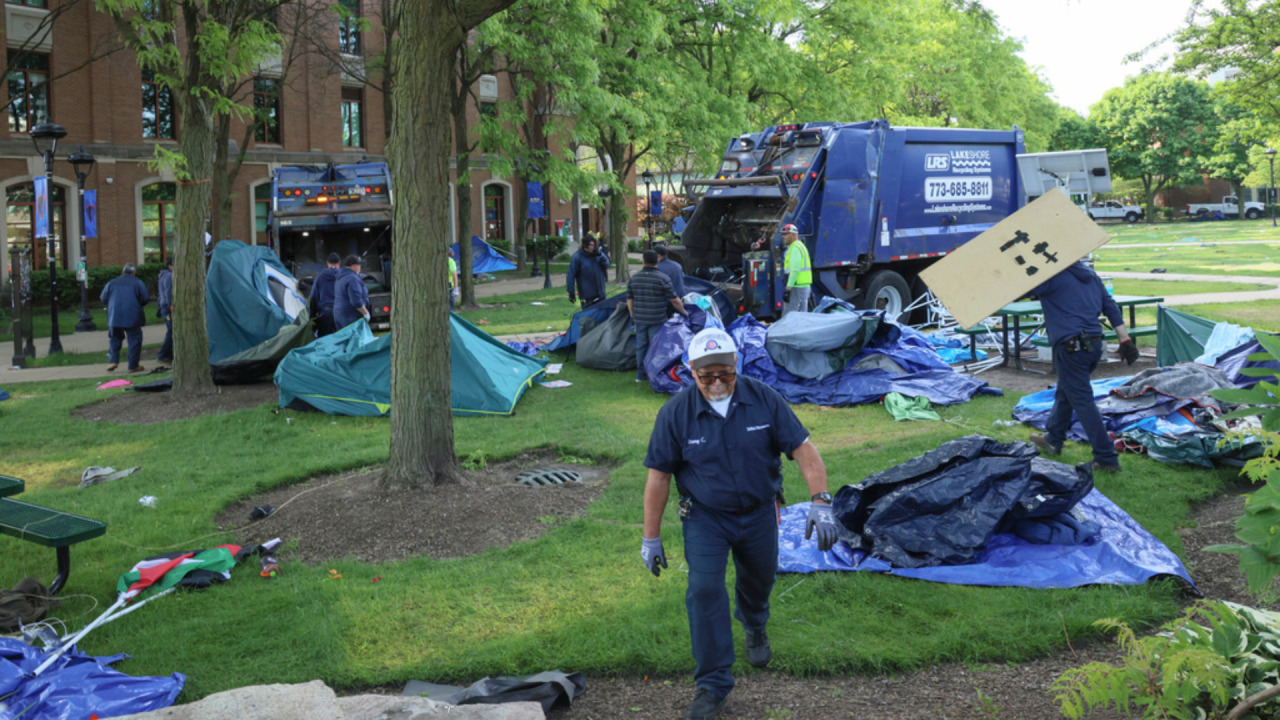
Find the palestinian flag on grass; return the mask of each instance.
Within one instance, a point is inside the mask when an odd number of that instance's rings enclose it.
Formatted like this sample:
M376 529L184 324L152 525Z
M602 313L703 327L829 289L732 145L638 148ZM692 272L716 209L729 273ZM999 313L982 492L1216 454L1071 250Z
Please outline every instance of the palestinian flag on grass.
M206 587L215 582L230 580L230 572L241 555L241 546L223 545L212 549L170 553L151 557L137 563L132 569L121 576L116 590L130 601L148 589L162 591L180 585L200 587Z

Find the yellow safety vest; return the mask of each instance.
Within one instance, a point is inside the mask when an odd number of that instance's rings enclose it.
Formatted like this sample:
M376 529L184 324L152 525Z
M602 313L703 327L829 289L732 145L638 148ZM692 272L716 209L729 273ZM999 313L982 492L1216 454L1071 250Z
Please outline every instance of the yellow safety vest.
M809 287L812 283L812 270L809 252L803 240L798 239L788 247L785 258L785 269L788 275L787 287Z
M450 289L454 288L455 284L454 279L457 272L457 265L455 260L451 257L449 259L449 277Z

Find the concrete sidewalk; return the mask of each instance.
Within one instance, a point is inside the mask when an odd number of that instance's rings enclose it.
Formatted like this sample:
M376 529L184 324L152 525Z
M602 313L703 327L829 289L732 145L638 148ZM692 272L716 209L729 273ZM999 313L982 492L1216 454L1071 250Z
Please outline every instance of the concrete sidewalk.
M1129 279L1153 280L1174 283L1178 281L1205 281L1254 284L1271 286L1269 290L1171 295L1165 295L1164 305L1174 306L1215 303L1251 302L1261 300L1280 299L1280 277L1233 276L1162 273L1112 272L1099 273L1107 277Z

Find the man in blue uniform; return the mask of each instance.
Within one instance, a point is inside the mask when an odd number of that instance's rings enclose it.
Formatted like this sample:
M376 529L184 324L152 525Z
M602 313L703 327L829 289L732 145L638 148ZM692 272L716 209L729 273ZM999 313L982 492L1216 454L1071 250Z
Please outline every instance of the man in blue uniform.
M658 255L659 259L657 267L664 274L669 278L677 297L681 298L685 297L684 274L683 269L681 265L668 257L668 249L662 245L658 245L653 248Z
M332 333L336 330L333 310L335 299L335 286L341 272L340 268L341 258L337 253L330 253L326 259L326 268L320 271L315 278L310 295L310 312L315 321L316 337L322 337Z
M660 534L672 476L676 478L689 579L686 601L696 668L697 695L686 710L685 719L716 718L724 710L734 683L730 670L734 662L734 642L725 581L728 556L732 550L736 571L736 618L743 624L748 661L755 667L767 666L772 654L766 630L769 613L769 597L776 576L778 548L778 511L782 487L781 454L794 458L813 497L805 534L808 540L817 529L819 549L827 552L837 539L825 466L809 435L784 399L766 384L737 374L736 345L725 331L712 327L693 336L688 352L696 383L667 401L658 414L644 465L649 468L644 497L642 559L655 577L668 565Z
M136 265L128 262L123 268L121 275L107 283L99 298L106 305L109 337L109 360L108 371L114 371L118 366L120 349L123 340L127 338L128 346L128 372L139 372L145 369L139 364L143 337L142 328L145 322L143 307L149 300L149 294L144 283L136 277Z
M1138 359L1139 353L1123 322L1123 314L1095 272L1085 262L1078 262L1039 286L1030 293L1041 301L1058 380L1053 407L1047 421L1045 435L1031 435L1030 440L1046 455L1059 455L1075 416L1083 427L1093 449L1093 469L1113 473L1120 471L1118 455L1095 402L1089 376L1097 367L1104 351L1103 334L1098 315L1105 314L1116 331L1120 344L1120 354L1130 366Z
M341 329L363 317L368 320L370 314L368 309L369 299L367 287L360 275L362 267L360 259L357 255L349 255L343 262L344 266L335 284L334 311L335 329Z
M580 295L584 310L606 298L607 270L610 265L609 259L602 248L598 248L597 240L589 234L583 239L581 249L575 253L570 262L566 277L566 286L570 303L575 302Z
M171 365L173 361L172 322L173 290L173 260L170 255L166 260L166 267L158 274L158 305L157 316L166 322L166 333L157 356L157 361L160 366Z

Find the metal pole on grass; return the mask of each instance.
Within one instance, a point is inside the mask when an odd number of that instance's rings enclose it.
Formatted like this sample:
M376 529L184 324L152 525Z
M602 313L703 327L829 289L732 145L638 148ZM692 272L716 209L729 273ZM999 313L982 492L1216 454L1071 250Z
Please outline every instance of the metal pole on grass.
M1269 148L1265 153L1268 159L1270 167L1271 201L1271 216L1273 227L1277 227L1276 216L1276 205L1280 203L1280 199L1277 195L1274 172L1274 164L1275 156L1277 151L1273 148Z
M53 182L53 166L58 140L66 136L66 129L52 122L46 116L43 122L30 129L30 136L34 146L43 157L45 168L45 190L44 209L47 225L47 261L49 265L51 316L51 333L49 355L62 353L59 330L57 292L57 269L55 259L57 244L57 236L53 228L51 195L54 189ZM40 198L36 196L36 214L40 212Z

